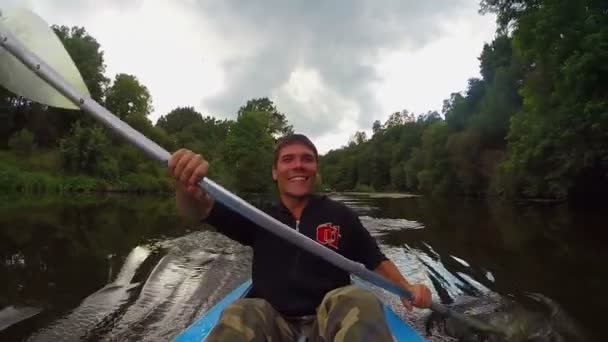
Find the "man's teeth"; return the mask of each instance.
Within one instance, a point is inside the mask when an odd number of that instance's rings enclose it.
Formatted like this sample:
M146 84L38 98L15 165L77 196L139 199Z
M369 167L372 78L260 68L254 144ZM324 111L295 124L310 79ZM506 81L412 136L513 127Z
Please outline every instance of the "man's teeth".
M304 177L294 177L290 179L293 181L304 181L307 179Z

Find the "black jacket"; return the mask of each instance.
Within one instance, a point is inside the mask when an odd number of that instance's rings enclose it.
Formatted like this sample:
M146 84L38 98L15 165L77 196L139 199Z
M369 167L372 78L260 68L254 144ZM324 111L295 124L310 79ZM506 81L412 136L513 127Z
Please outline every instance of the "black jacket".
M277 311L286 316L298 316L314 314L326 293L336 288L348 285L352 282L348 273L274 235L218 202L216 202L205 222L217 228L217 230L228 237L253 248L252 275L253 287L249 297L266 299ZM304 209L299 224L284 205L279 201L274 203L267 208L261 208L271 216L351 260L363 263L369 270L374 270L386 257L380 250L375 240L363 226L355 213L343 204L320 195L314 195Z

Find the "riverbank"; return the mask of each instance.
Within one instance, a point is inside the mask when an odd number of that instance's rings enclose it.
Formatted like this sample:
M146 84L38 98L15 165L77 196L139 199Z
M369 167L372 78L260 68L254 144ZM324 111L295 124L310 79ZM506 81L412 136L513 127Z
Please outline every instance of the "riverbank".
M0 190L4 193L45 193L96 192L119 193L123 192L142 193L169 192L173 190L173 181L167 176L151 173L144 173L140 174L128 173L118 176L113 179L103 179L81 174L68 174L61 169L58 155L56 151L42 151L35 156L27 156L19 157L11 153L0 151Z

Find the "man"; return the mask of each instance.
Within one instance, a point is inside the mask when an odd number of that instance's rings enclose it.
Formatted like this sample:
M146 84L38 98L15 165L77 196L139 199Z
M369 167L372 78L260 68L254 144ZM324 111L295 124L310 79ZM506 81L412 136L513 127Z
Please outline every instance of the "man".
M317 257L300 249L277 237L211 198L196 185L207 173L209 165L202 156L184 149L174 153L169 163L170 172L177 180L176 206L183 215L213 225L223 234L253 249L252 276L253 288L247 298L238 300L225 309L218 324L208 337L208 341L295 341L302 333L312 341L356 340L361 341L391 341L392 337L385 321L380 301L371 293L351 283L349 274ZM266 210L268 214L328 248L350 259L361 263L412 292L415 298L413 304L403 298L403 303L410 311L412 307L426 308L430 306L431 292L423 285L410 284L401 274L397 268L380 250L376 242L362 225L357 215L344 204L313 193L318 169L318 153L312 142L305 135L294 134L281 139L275 148L272 175L278 187L279 201Z

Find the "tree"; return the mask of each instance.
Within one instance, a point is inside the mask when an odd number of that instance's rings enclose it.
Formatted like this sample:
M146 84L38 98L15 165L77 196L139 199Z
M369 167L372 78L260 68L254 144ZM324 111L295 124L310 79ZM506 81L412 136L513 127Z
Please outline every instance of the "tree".
M435 122L440 121L442 120L441 116L438 112L434 111L429 111L426 113L420 114L417 119L417 122L422 124L429 125Z
M404 109L400 112L396 112L392 113L385 123L383 128L388 128L397 126L402 125L408 122L414 122L415 118L413 114L408 111Z
M83 78L92 98L97 101L101 101L106 87L110 80L104 75L105 71L104 53L100 49L100 44L91 36L86 31L83 27L75 27L59 26L53 25L52 28L62 42Z
M34 136L30 131L26 129L22 129L22 130L14 134L10 139L8 143L9 147L19 155L29 155L35 147L35 143Z
M246 112L255 113L268 116L268 119L264 119L267 123L266 132L274 138L276 138L293 133L293 127L289 125L286 116L278 110L270 99L265 97L263 98L257 98L247 101L246 105L241 107L238 112L237 119Z
M351 137L350 142L351 144L355 145L359 145L367 141L367 137L365 132L363 131L358 131Z
M84 173L94 175L106 176L110 178L116 175L117 171L115 165L109 171L106 164L111 158L111 154L110 149L111 145L108 137L103 128L97 125L82 125L79 120L74 124L71 135L61 140L60 145L60 150L64 167L67 170L76 173Z
M480 3L480 13L497 13L497 22L499 25L499 30L502 31L506 30L512 22L518 18L529 9L537 8L544 0L482 0Z
M182 131L188 127L194 125L199 124L202 120L202 115L193 108L195 107L177 107L171 111L167 114L160 117L155 125L162 128L169 134L174 134Z
M151 96L147 88L139 82L135 76L126 74L117 74L111 87L107 89L105 102L108 109L120 118L124 120L133 116L148 116L153 109Z
M272 163L273 139L268 130L268 121L269 117L258 112L242 111L237 120L232 126L226 138L226 152L225 159L232 172L234 183L237 190L245 192L266 192L270 190L272 185L272 180L270 173Z
M490 8L503 18L508 18L516 24L512 34L516 53L526 67L526 75L519 91L523 99L522 110L512 117L508 137L508 156L502 168L502 178L507 180L507 193L520 194L526 197L545 197L562 199L600 194L608 190L607 161L608 149L605 143L608 139L608 105L605 98L608 88L608 70L604 67L608 62L608 21L606 17L607 3L589 0L585 1L549 1L523 2L515 13L511 2L497 0Z
M0 138L5 143L9 136L20 130L25 128L33 133L39 145L43 147L55 147L60 138L68 135L73 123L83 115L81 111L67 110L56 108L48 108L11 93L0 87ZM103 96L103 92L109 80L104 76L105 68L103 53L97 41L87 33L85 29L81 27L51 26L73 60L90 92L93 99L100 101Z
M375 120L372 127L373 135L375 135L381 131L382 127L382 125L380 121L379 120Z

